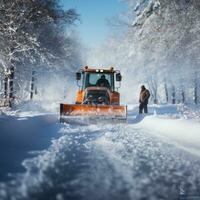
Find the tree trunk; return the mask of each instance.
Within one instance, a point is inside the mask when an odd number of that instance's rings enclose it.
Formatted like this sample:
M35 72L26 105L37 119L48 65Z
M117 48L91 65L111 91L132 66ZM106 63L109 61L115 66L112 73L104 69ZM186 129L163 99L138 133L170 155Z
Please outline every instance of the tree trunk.
M8 79L7 75L5 75L4 82L4 98L6 99L8 96Z
M38 93L37 86L35 86L35 90L33 91L35 91L35 95L39 94Z
M172 104L175 104L176 102L176 96L175 87L173 85L172 92Z
M30 99L32 100L33 99L35 84L35 71L32 71L32 75L31 86Z
M154 104L158 104L158 101L156 97L154 99Z
M194 88L194 102L197 106L198 102L198 94L197 89L198 91L197 81L195 79Z
M185 92L182 90L181 94L182 98L182 102L184 105L185 101Z
M166 82L164 86L165 90L166 102L167 104L169 101L169 97L168 90Z
M9 77L9 99L12 100L14 96L13 93L14 95L14 86L13 88L14 84L14 67L11 67Z

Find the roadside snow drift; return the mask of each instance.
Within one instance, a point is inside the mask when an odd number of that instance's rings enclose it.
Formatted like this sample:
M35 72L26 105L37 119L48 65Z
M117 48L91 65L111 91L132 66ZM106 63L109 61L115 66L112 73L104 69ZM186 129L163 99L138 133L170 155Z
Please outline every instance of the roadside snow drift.
M149 133L163 138L163 140L173 143L184 149L189 151L192 153L198 154L200 157L200 124L196 122L191 120L166 118L161 117L157 116L146 116L137 126L145 130Z

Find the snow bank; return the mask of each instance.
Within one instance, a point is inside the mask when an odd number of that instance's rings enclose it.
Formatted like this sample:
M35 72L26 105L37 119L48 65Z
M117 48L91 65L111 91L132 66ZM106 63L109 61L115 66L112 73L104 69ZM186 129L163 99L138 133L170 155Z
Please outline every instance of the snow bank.
M175 144L180 147L185 149L186 150L199 155L200 157L200 124L194 121L190 120L180 119L176 119L168 118L160 116L146 116L140 123L135 126L137 126L142 129L143 129L149 133L160 137L166 141Z
M59 108L60 102L50 102L38 101L34 100L36 101L29 101L23 102L19 104L14 106L12 109L8 108L1 108L0 113L0 118L7 116L26 117L31 117L38 116L42 115L59 113Z

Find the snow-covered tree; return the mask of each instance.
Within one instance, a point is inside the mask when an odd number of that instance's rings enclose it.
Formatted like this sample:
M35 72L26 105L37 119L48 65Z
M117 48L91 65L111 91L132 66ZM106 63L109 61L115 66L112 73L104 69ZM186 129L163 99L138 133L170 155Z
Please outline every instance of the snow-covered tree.
M74 9L63 10L59 3L59 0L5 0L7 1L1 0L0 5L0 55L5 58L3 62L7 65L1 65L4 70L4 74L9 80L9 97L12 98L14 94L13 93L14 86L13 83L15 84L15 90L30 88L29 82L30 83L32 71L40 71L50 69L56 70L54 69L60 65L60 70L71 59L75 57L74 54L78 55L78 49L73 37L66 33L71 31L69 27L72 24L78 19L78 16ZM71 65L66 67L70 71L73 66Z
M133 96L126 95L126 98L131 100L137 99L139 84L147 84L153 92L152 96L155 96L155 91L159 102L172 102L174 97L174 89L176 94L175 99L176 102L190 102L193 98L193 94L198 94L200 83L199 85L200 75L200 61L198 53L200 49L200 2L196 1L180 0L125 0L129 5L130 9L127 13L132 13L132 26L127 26L127 29L123 37L117 38L112 37L111 43L107 41L102 50L107 52L104 58L112 58L110 64L115 65L123 71L125 75L125 86L124 90L127 95L125 88L132 86L134 92Z

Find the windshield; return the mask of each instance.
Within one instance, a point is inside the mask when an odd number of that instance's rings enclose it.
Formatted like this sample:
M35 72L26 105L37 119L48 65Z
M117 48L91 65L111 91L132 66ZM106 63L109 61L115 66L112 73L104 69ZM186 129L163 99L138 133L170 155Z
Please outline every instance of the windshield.
M84 78L83 89L86 89L88 87L106 87L112 90L114 90L114 74L112 73L85 73L84 76L85 76Z

